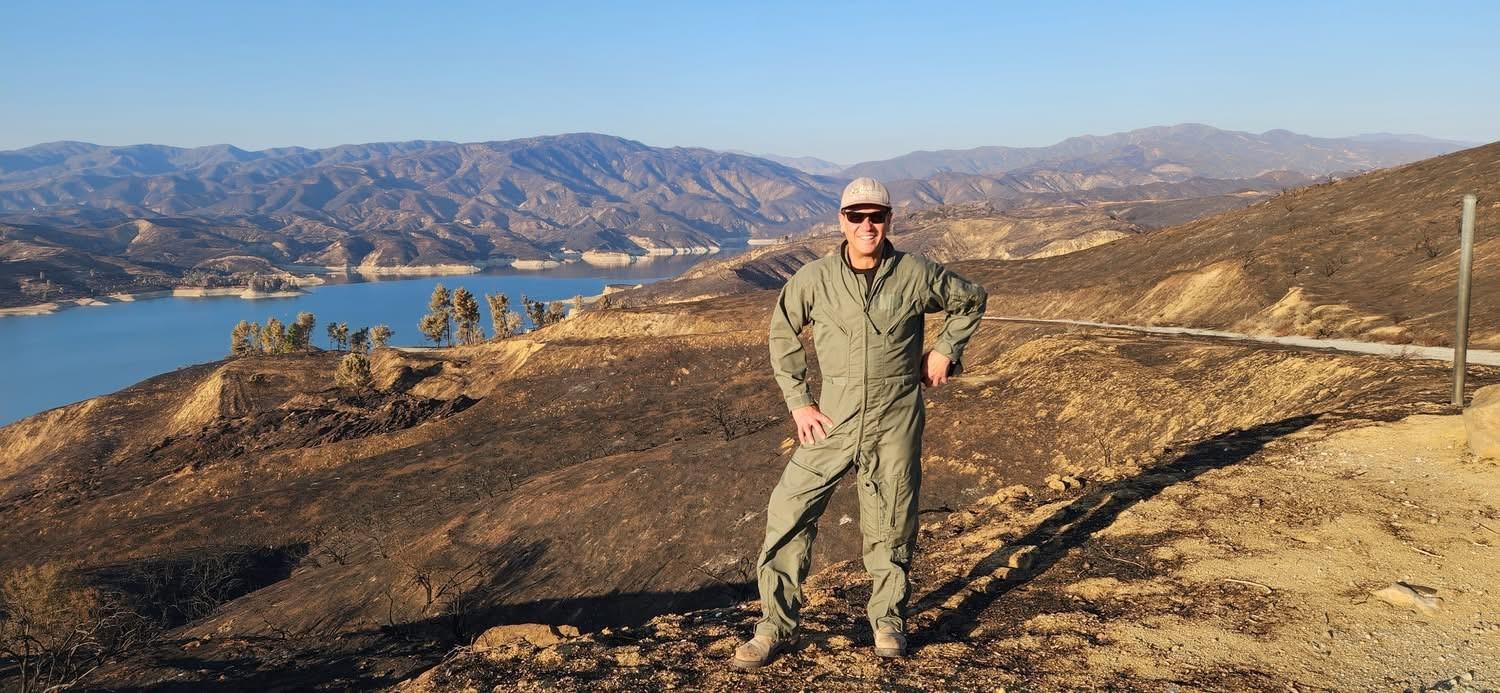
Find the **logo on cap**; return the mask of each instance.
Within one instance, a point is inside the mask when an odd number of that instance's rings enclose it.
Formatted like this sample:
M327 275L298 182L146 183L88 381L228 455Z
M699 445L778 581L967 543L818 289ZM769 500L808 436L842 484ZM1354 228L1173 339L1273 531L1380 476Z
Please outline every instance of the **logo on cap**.
M891 208L889 192L883 184L873 178L867 177L861 177L849 182L842 194L840 208L844 209L858 205L876 205Z

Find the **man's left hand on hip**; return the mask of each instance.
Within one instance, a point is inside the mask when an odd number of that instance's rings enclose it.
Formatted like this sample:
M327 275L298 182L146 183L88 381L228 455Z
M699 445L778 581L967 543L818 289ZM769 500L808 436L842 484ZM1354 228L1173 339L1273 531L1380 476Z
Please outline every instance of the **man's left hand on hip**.
M938 387L948 382L952 360L942 353L935 351L930 351L925 355L923 369L922 381L924 385L930 388Z

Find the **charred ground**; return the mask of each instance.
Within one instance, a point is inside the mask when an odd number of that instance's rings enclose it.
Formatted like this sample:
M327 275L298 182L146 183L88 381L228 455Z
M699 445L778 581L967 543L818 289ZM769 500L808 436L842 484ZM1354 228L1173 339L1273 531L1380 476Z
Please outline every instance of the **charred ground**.
M751 597L749 560L760 540L764 499L792 446L759 333L775 294L764 292L665 307L593 311L522 339L435 352L378 351L375 370L386 394L357 397L329 388L334 355L239 359L175 372L110 396L44 413L3 430L5 568L50 561L136 593L203 573L218 576L217 599L192 618L175 616L163 644L117 665L101 681L112 685L218 680L286 686L367 684L408 675L489 625L527 622L568 623L590 631L642 624L653 616L707 607L732 608ZM1152 467L1186 443L1321 413L1380 420L1434 408L1443 397L1440 368L1417 363L1040 326L987 324L970 348L968 375L930 398L922 510L927 524L974 520L996 493L1032 504L1052 473L1106 483ZM814 565L825 566L858 554L853 494L845 490L827 514ZM316 662L350 664L323 679L299 672Z

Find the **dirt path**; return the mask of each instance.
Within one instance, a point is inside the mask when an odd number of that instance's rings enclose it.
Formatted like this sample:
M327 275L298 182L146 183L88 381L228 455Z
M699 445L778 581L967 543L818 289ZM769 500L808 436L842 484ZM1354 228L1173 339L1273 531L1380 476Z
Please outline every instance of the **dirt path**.
M1339 339L1323 339L1298 336L1281 336L1255 335L1225 331L1183 327L1127 325L1076 320L986 316L984 320L1011 322L1074 325L1159 334L1199 336L1240 341L1250 341L1345 352L1452 362L1454 352L1452 348L1406 345ZM1469 364L1500 365L1500 351L1468 349L1466 353Z

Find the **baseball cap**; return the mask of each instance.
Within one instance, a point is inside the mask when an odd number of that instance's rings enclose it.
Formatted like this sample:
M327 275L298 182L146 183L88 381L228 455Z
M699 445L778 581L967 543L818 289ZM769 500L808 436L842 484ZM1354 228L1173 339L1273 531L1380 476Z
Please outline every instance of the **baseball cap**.
M844 190L841 198L840 209L846 209L852 206L863 205L879 205L887 208L891 207L889 192L880 182L870 177L860 177L850 182Z

